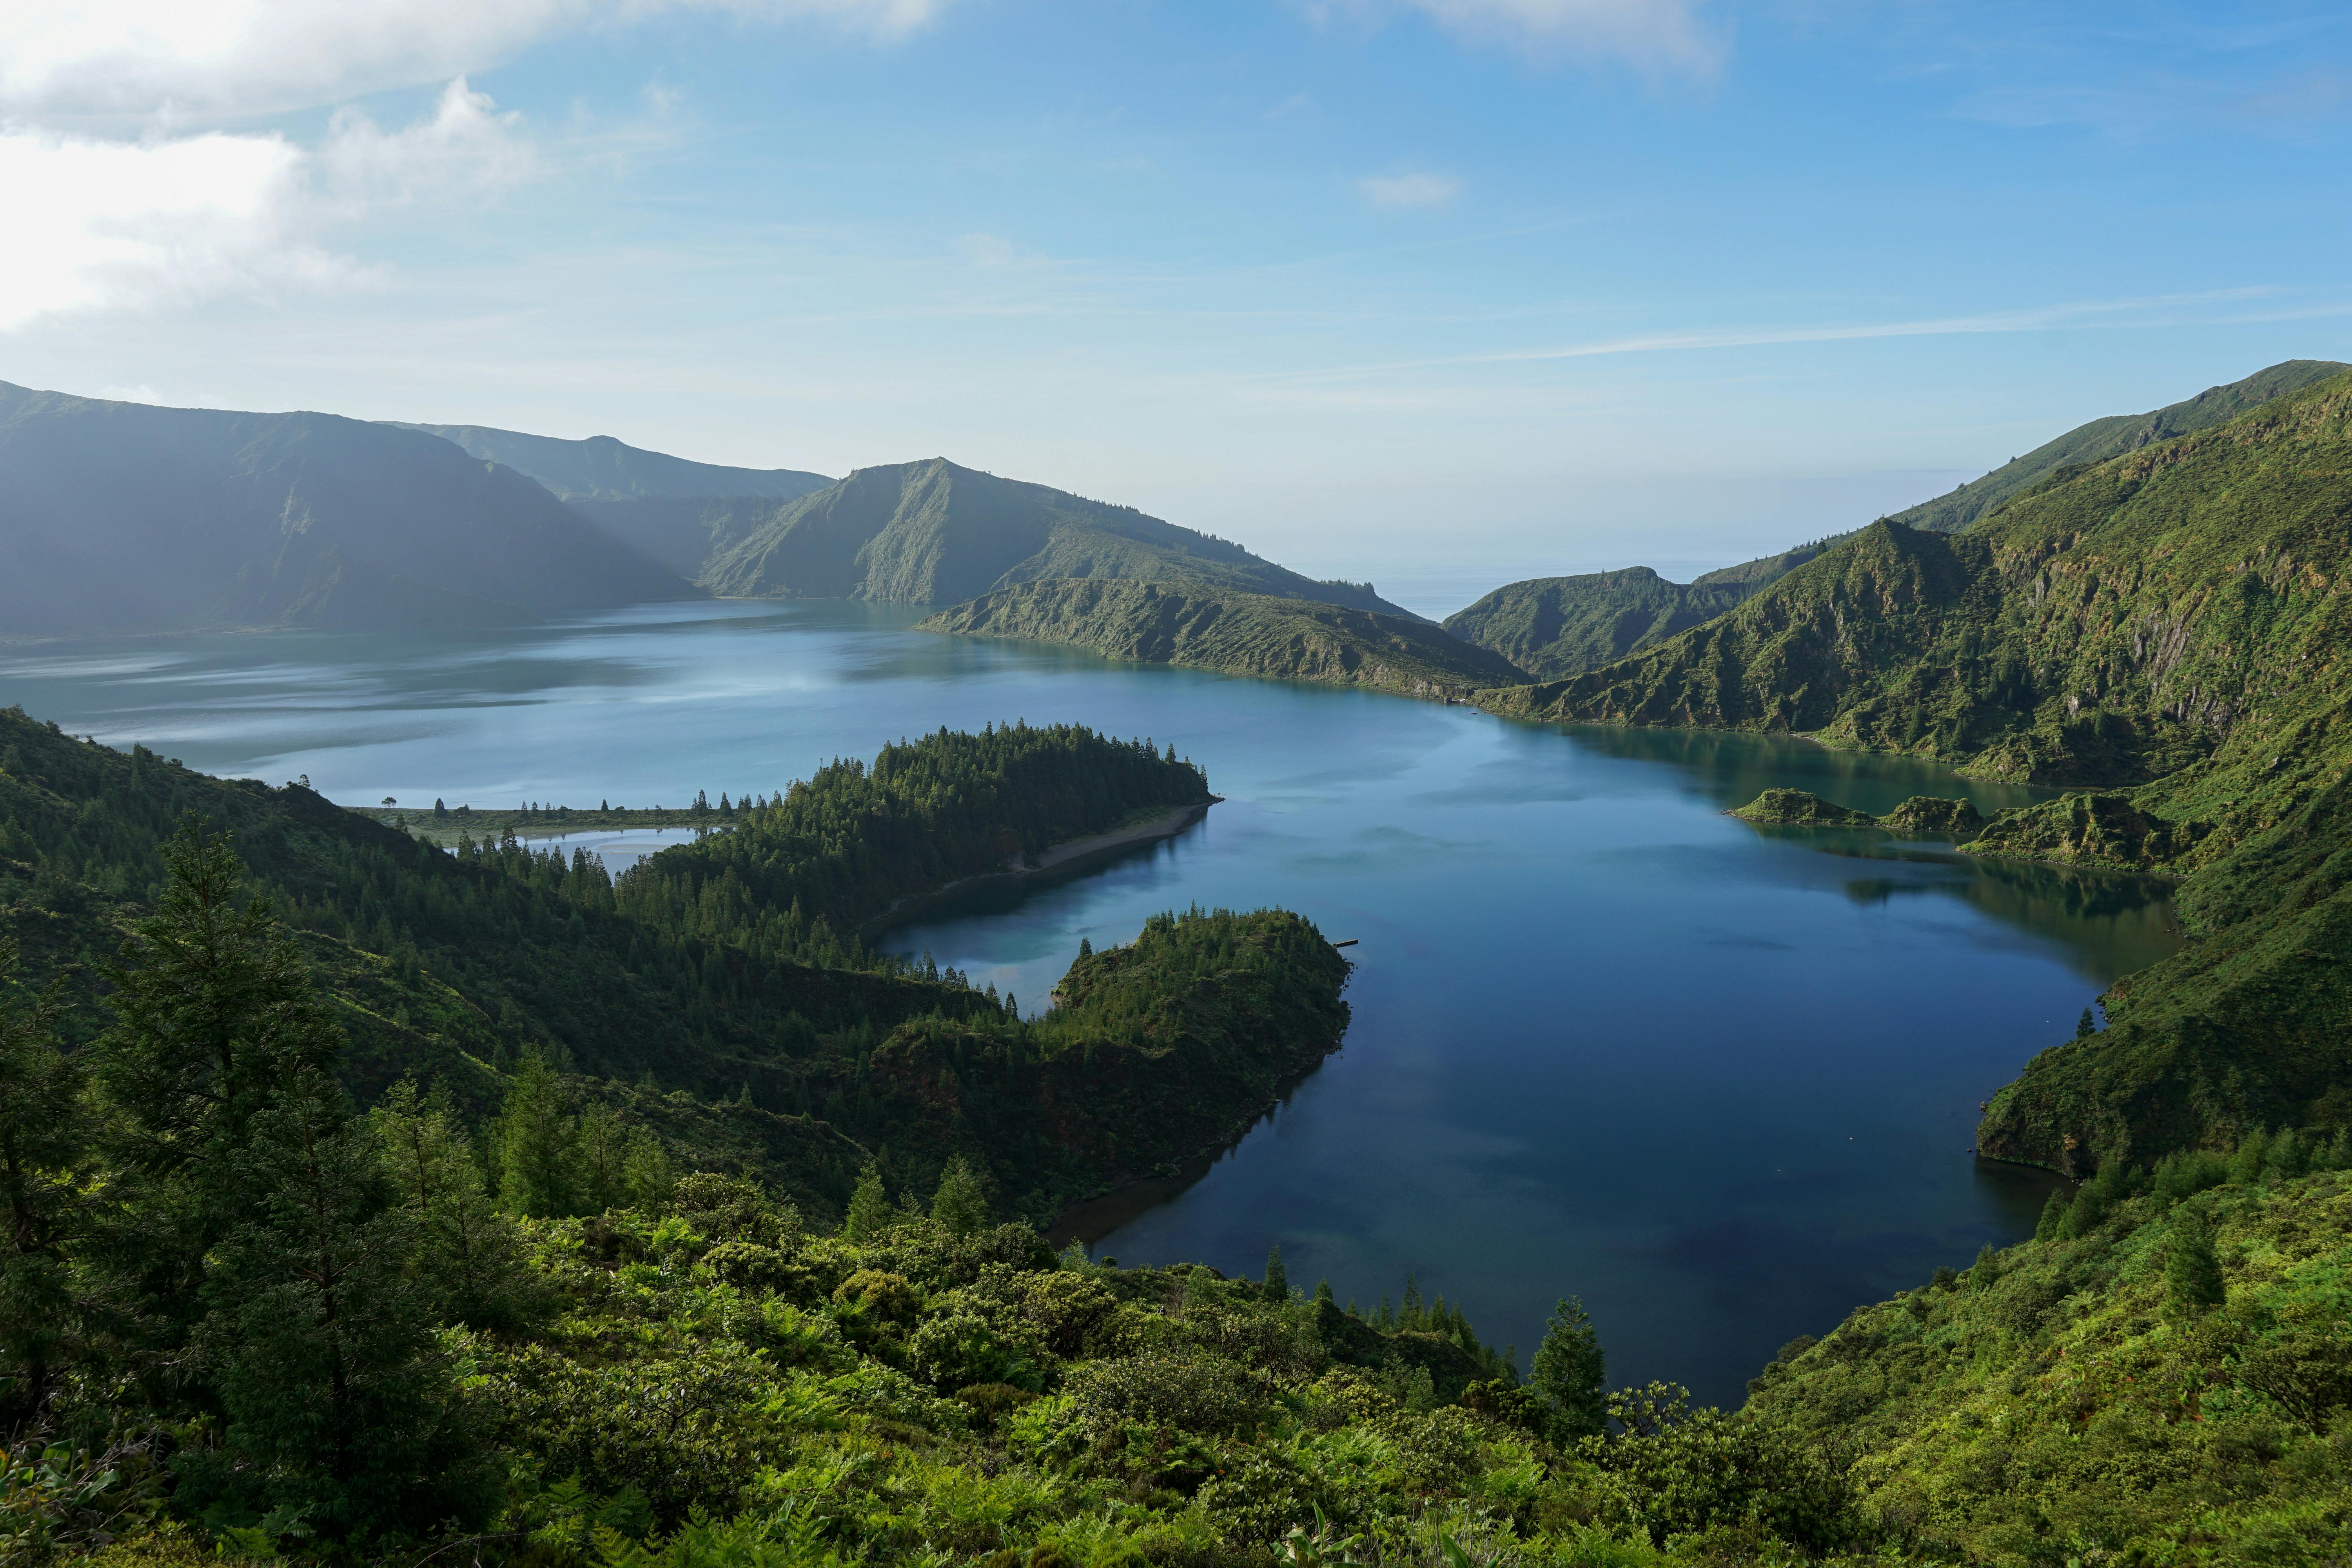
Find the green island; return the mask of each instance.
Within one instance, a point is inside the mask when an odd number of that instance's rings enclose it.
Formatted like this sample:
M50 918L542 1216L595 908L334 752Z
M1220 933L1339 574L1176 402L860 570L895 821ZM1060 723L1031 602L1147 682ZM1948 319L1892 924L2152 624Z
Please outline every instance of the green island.
M917 630L1063 643L1111 658L1198 668L1233 674L1356 686L1423 698L1461 698L1486 685L1524 679L1525 673L1503 658L1469 645L1421 620L1341 605L1220 589L1204 584L1139 582L1084 578L1040 581L998 590L928 617Z
M1971 802L1946 797L1910 796L1887 814L1876 816L1825 800L1811 792L1790 788L1774 788L1762 791L1755 801L1726 814L1751 823L1769 826L1875 827L1904 835L1974 838L1985 828L1986 819Z

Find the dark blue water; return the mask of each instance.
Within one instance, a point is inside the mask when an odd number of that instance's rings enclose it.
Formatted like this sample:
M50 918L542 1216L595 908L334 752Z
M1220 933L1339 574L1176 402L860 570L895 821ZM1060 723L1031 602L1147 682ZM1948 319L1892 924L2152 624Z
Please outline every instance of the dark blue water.
M206 771L310 781L344 802L653 804L772 790L827 760L945 724L1071 720L1177 745L1227 798L1189 834L1053 885L976 893L891 936L1040 1006L1081 939L1128 940L1147 913L1171 906L1286 904L1357 945L1347 1047L1235 1148L1182 1177L1124 1191L1070 1217L1072 1228L1128 1264L1192 1258L1254 1274L1278 1240L1291 1278L1371 1305L1412 1273L1527 1359L1554 1297L1580 1294L1600 1327L1618 1382L1668 1376L1728 1402L1781 1342L2029 1230L2046 1188L2035 1174L1979 1162L1968 1152L1976 1108L2115 977L2172 951L2161 888L2135 880L1969 860L1879 835L1759 830L1720 815L1769 785L1798 785L1875 813L1913 793L1967 794L1989 807L2027 798L1918 764L1744 736L1530 727L1412 700L1111 663L1064 651L913 635L908 613L863 605L695 605L652 608L567 627L457 637L290 634L21 647L0 658L0 700L120 745L140 739Z

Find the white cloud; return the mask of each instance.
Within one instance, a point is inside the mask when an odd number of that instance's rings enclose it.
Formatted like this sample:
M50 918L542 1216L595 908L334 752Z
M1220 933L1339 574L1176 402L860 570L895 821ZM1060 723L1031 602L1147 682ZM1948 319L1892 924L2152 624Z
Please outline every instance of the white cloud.
M1407 173L1365 177L1358 182L1358 187L1376 211L1431 210L1450 205L1462 190L1462 182L1454 176L1431 173Z
M1458 36L1474 42L1499 44L1538 58L1566 55L1619 58L1649 72L1711 76L1721 65L1726 45L1718 30L1701 19L1702 0L1307 0L1310 12L1326 15L1337 12L1375 18L1399 5L1422 13Z
M538 38L573 27L625 23L667 9L723 11L751 20L807 19L886 38L903 35L930 20L950 0L73 0L69 5L25 1L0 6L0 102L22 111L148 114L166 106L183 113L252 113L332 103L381 89L440 80L492 65Z
M0 130L0 183L16 232L33 240L0 248L0 331L44 317L104 309L139 309L229 294L349 284L365 270L324 244L324 232L391 206L428 199L463 198L506 186L528 175L535 157L513 114L503 114L461 79L450 84L427 117L389 132L356 110L338 111L320 147L308 151L277 134L208 134L135 142L98 140L26 127Z

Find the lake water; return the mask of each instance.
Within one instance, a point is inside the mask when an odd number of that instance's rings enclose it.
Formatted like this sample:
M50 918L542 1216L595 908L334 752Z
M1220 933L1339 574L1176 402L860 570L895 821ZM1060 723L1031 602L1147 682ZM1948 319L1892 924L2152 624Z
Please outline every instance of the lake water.
M1373 1305L1412 1274L1527 1361L1555 1297L1580 1294L1602 1333L1613 1383L1668 1377L1726 1403L1785 1340L2030 1231L2048 1180L1969 1154L1976 1108L2116 978L2174 950L2160 885L1962 858L1877 835L1759 830L1720 814L1769 785L1797 785L1874 813L1914 793L1969 795L1989 807L2029 798L1915 763L1729 734L1525 726L1410 700L1112 663L1064 650L912 634L913 611L856 604L658 605L564 626L466 636L275 634L27 647L0 652L0 700L120 746L139 740L208 772L310 782L344 803L682 805L697 791L768 794L826 761L929 730L1024 718L1149 736L1202 763L1224 801L1191 832L1054 884L975 892L887 938L1041 1005L1082 938L1117 943L1166 907L1288 905L1357 947L1347 1046L1235 1147L1179 1179L1125 1191L1070 1216L1084 1238L1129 1265L1190 1258L1255 1275L1279 1241L1292 1281ZM637 832L609 836L615 861L658 842Z

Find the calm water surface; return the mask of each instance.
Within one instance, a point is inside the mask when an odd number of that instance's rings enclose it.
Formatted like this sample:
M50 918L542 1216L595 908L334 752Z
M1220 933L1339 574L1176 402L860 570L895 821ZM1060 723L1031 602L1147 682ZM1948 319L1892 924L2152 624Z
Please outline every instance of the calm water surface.
M557 628L465 636L278 634L26 647L0 653L0 700L121 746L139 740L208 772L310 782L342 802L655 804L774 790L827 760L941 726L1066 719L1177 745L1227 798L1189 834L1062 882L940 906L888 939L1041 1005L1078 944L1129 940L1148 912L1180 905L1289 905L1357 948L1347 1047L1234 1148L1181 1178L1125 1191L1070 1216L1077 1234L1129 1265L1192 1258L1255 1274L1278 1240L1294 1283L1327 1277L1342 1300L1399 1294L1409 1271L1527 1360L1554 1297L1581 1294L1601 1329L1616 1382L1670 1377L1727 1402L1783 1341L2032 1229L2042 1181L1969 1155L1975 1109L2114 978L2173 951L2161 887L2126 879L1965 861L1939 847L1862 835L1759 830L1720 815L1770 784L1801 786L1874 813L1914 793L1967 794L1989 807L2029 798L1922 765L1741 736L1528 727L1405 700L1110 663L1062 650L911 634L912 612L867 605L661 605ZM610 836L616 863L658 842L643 833Z

